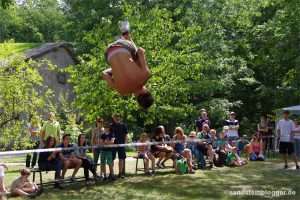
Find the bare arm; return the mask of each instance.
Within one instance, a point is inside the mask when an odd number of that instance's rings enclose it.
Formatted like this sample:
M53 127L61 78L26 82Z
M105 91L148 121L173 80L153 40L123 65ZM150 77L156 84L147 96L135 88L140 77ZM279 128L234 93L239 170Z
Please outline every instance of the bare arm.
M102 71L101 75L104 80L113 88L115 88L115 83L112 76L112 71L110 67L109 69L107 69L103 71Z
M148 67L146 62L145 51L143 48L138 48L137 53L138 57L136 62L142 70L142 71L146 73L148 78L150 78L151 74L151 73Z

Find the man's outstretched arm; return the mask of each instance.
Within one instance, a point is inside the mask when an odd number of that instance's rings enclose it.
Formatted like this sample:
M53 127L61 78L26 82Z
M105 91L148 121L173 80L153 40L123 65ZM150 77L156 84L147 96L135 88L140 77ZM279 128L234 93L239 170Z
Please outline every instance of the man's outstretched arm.
M146 60L145 54L145 50L141 48L138 48L137 53L138 57L138 61L136 62L142 70L144 72L148 75L148 79L149 77L150 79L151 73L147 65Z
M112 72L111 68L109 68L101 72L101 75L104 80L113 88L115 88L115 83L112 76Z

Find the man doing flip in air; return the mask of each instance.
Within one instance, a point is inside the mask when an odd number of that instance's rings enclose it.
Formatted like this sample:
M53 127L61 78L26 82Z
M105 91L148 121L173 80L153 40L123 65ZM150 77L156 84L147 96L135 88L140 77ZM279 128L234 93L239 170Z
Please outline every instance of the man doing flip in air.
M149 79L151 75L150 71L147 65L145 57L145 50L141 48L137 48L134 43L130 37L129 32L129 22L123 22L122 27L121 25L122 39L117 40L108 46L105 53L105 58L107 62L111 68L104 70L101 74L103 79L114 89L120 94L123 95L134 93L140 106L145 109L149 108L153 104L154 100L153 96L148 89L144 86Z

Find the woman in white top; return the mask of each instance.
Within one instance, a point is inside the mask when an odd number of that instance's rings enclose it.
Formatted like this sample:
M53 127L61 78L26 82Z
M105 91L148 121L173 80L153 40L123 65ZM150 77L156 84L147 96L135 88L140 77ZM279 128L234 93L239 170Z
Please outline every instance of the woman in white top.
M294 146L295 152L298 158L300 158L300 127L298 123L298 119L296 118L294 118L295 129L292 131L294 134Z

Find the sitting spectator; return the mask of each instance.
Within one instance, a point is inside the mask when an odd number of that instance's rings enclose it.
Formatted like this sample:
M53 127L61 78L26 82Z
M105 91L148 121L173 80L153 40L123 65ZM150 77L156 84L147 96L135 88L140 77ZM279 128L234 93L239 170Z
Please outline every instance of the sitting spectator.
M250 143L247 139L247 136L245 135L243 135L240 141L239 139L237 143L238 150L237 154L240 156L242 152L245 152L246 158L248 160L250 152Z
M62 176L63 180L65 177L65 176L67 169L72 168L74 168L71 178L72 183L73 182L76 182L75 174L76 176L76 174L79 170L82 164L82 161L76 157L73 150L62 150L59 154L59 156L63 163ZM67 134L63 136L63 143L58 147L65 148L70 148L74 146L69 142L71 141L70 134Z
M0 193L8 193L8 192L5 187L4 180L4 169L3 169L4 167L7 171L8 169L8 168L6 164L4 163L0 163Z
M206 156L208 156L209 161L211 165L212 168L213 166L214 153L213 151L210 139L209 130L209 126L206 124L204 124L202 130L202 132L200 132L197 134L197 138L201 140L206 140L204 141L199 141L199 145L198 147L201 152Z
M111 132L110 131L110 126L107 122L105 125L104 123L104 133L101 135L100 140L100 145L102 145L105 147L101 148L100 147L101 161L101 170L104 176L104 181L109 180L109 179L113 181L115 180L114 170L113 166L112 151L114 149L110 148L104 146L109 145L115 144L114 143L115 137L113 133ZM109 167L110 173L108 177L106 177L106 163Z
M74 153L76 157L82 161L82 167L84 168L85 184L84 182L85 186L86 186L90 185L89 180L89 171L91 171L93 175L95 180L98 178L99 178L96 173L95 164L91 157L87 155L87 149L86 149L81 148L81 147L85 147L86 145L86 141L85 134L80 134L78 137L78 143L73 145L74 149Z
M251 154L250 155L250 161L254 161L258 160L259 161L263 161L265 160L262 150L263 150L262 145L262 140L259 134L260 133L257 133L252 136L252 139L250 143Z
M148 145L146 144L145 145L137 147L138 157L143 158L145 161L145 174L148 175L155 175L155 158L149 151ZM147 135L148 134L144 133L140 135L140 140L137 142L141 143L145 143L147 142ZM149 170L149 160L151 160L152 168L152 174Z
M172 150L172 153L171 158L173 162L173 169L174 167L176 174L177 172L177 160L181 159L183 157L175 151L174 147L175 147L174 143L166 143L165 145L167 148ZM164 141L166 142L170 142L172 141L171 137L167 134L166 135L165 128L163 126L159 126L158 129L161 129L162 133L163 131L163 136L162 136Z
M243 161L240 160L236 154L237 154L237 147L233 147L232 150L232 152L228 154L227 158L226 159L226 165L231 167L235 167L240 166L247 164L247 162Z
M162 144L157 144L151 145L151 153L152 153L154 157L159 158L156 164L157 167L160 168L166 168L165 163L167 160L171 158L172 154L172 148L169 147L165 144L163 144L164 140L163 138L163 134L164 134L160 126L155 129L154 135L151 140L151 142L159 142Z
M51 151L53 152L40 152L39 157L38 163L40 171L41 170L43 170L47 171L51 170L55 170L55 186L54 184L55 189L63 189L63 187L59 184L59 180L62 167L62 162L59 158L59 152L55 151ZM51 148L55 148L56 144L56 138L53 136L48 136L45 142L43 149Z
M209 132L211 143L213 149L216 150L217 149L217 145L216 140L217 142L216 130L215 129L211 129Z
M198 168L204 168L206 165L203 153L200 150L199 152L198 145L199 145L197 140L196 133L197 132L192 131L189 136L189 141L187 143L187 148L190 149L190 150L192 154L196 160Z
M173 138L173 140L177 141L178 140L180 142L175 143L175 148L176 152L177 152L181 155L186 158L188 167L189 169L189 173L195 173L195 172L192 167L192 156L191 151L187 148L184 147L187 145L186 141L187 137L185 136L183 131L181 127L176 127L175 130L175 134L176 134Z
M13 196L19 196L35 198L37 196L41 195L42 191L43 190L39 190L38 192L38 188L36 184L28 179L30 175L30 170L28 169L22 169L21 172L21 176L15 180L13 182L10 190Z

